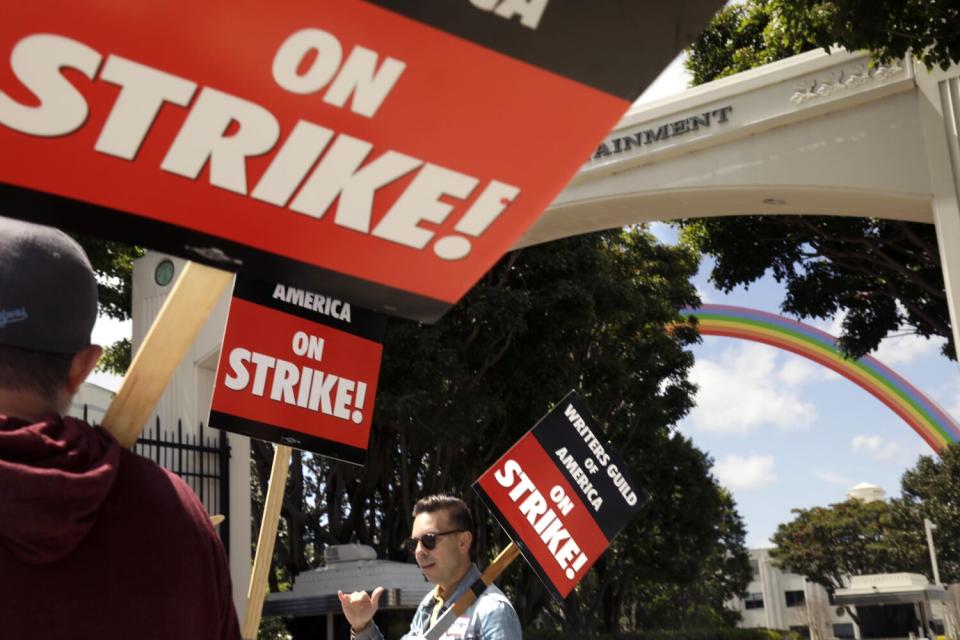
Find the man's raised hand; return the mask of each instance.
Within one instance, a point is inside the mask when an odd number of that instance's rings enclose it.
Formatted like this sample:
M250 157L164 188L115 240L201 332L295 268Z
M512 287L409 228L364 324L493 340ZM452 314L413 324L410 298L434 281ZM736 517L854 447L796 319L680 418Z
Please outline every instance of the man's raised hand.
M384 587L378 587L370 594L364 591L356 591L348 594L338 591L338 595L344 614L354 631L361 631L369 625L378 608L379 599L384 591Z

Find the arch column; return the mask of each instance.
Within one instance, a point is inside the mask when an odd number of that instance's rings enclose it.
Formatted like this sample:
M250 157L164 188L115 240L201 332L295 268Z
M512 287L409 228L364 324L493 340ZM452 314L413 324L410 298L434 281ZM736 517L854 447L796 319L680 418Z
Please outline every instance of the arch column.
M928 75L918 74L918 108L928 159L932 193L932 209L936 227L954 343L960 352L960 253L960 141L957 136L960 125L960 77L946 78L940 72Z

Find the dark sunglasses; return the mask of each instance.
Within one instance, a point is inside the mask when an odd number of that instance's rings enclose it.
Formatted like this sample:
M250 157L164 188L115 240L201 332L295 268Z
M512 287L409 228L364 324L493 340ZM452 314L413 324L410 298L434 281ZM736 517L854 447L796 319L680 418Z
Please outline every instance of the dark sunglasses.
M426 550L431 550L435 549L439 537L455 533L465 532L467 530L461 529L435 533L426 533L419 537L411 537L406 542L407 549L412 553L417 549L418 542L422 544Z

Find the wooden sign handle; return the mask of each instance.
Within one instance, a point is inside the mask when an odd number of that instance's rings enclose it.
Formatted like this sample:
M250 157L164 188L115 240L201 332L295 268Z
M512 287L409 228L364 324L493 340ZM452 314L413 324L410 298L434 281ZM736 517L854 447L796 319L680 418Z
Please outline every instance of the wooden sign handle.
M259 629L269 570L274 550L278 526L291 455L291 447L276 444L274 457L256 550L256 554L248 590L248 599L242 631L242 637L247 640L256 640Z
M132 362L116 396L111 403L102 421L102 426L114 435L121 445L128 448L134 445L174 372L203 326L223 292L232 281L233 274L188 261Z
M520 554L520 548L512 542L506 546L482 574L480 579L485 587L493 583L500 575ZM461 596L454 605L453 609L456 616L462 615L477 599L477 594L471 589Z

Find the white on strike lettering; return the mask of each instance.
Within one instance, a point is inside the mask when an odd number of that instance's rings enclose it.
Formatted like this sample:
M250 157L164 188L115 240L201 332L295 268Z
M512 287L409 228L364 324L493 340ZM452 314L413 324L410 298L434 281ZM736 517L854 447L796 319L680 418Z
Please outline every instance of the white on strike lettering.
M294 335L292 341L292 349L295 354L299 356L306 356L318 361L322 361L323 348L325 343L324 339L306 333L302 331L297 331Z
M308 94L318 91L328 84L336 73L342 59L342 48L338 39L330 33L320 29L304 29L294 33L283 42L275 55L272 68L273 76L278 85L290 92L298 94ZM302 74L298 72L298 68L310 52L316 52L316 57L312 65Z
M524 473L520 464L512 459L508 459L501 467L494 472L494 478L502 487L511 489L507 496L515 503L526 496L518 505L519 512L527 519L565 573L568 579L572 580L587 561L587 556L582 551L555 511L548 506L547 500L528 476ZM554 502L564 503L565 493L562 488L554 487L551 491L551 497L557 496ZM562 503L561 512L566 516L572 506L565 511L566 505Z
M246 349L239 347L231 349L228 357L229 371L224 379L224 385L232 391L241 392L247 390L254 395L262 397L266 393L268 382L270 400L329 415L358 424L363 423L363 413L367 383L352 380ZM315 337L304 334L301 338L294 338L294 353L301 345L305 345L305 353L310 353L310 339ZM255 368L251 385L250 364ZM322 344L317 348L322 351Z
M153 122L166 102L181 106L188 105L196 90L196 83L111 54L101 72L100 78L120 86L121 91L95 145L95 150L129 160L134 159Z
M261 105L126 58L110 55L98 79L121 87L94 145L95 151L133 162L164 107L189 110L158 168L195 181L207 166L211 185L319 220L335 205L334 225L421 251L431 244L435 255L445 260L460 260L472 252L472 237L480 237L520 197L520 188L489 178L469 207L466 202L481 184L480 178L391 149L375 149L373 143L299 119L280 145L281 131L277 117ZM62 74L65 68L75 69L95 81L104 55L78 41L49 33L24 36L10 51L12 73L36 97L38 104L22 104L0 91L0 123L28 136L63 136L78 130L87 120L90 108L83 94ZM329 87L323 101L373 118L406 69L403 62L357 45L344 60L342 46L334 35L316 28L296 32L285 40L273 59L273 78L282 89L301 95ZM373 227L373 204L382 189L410 175L414 176L392 202L382 203L386 213ZM538 10L538 2L505 0L494 7L497 14L509 17L520 15L523 23ZM273 153L253 188L248 186L247 163L251 158ZM437 238L436 226L453 217L455 233ZM309 52L316 51L316 59L300 69Z
M373 235L419 249L424 247L432 237L433 233L417 225L423 220L441 224L453 209L452 205L439 200L440 196L447 195L462 199L467 198L479 181L475 178L458 173L433 164L427 164L418 174L408 188L398 199L373 231Z
M262 106L207 87L203 89L162 163L161 168L172 173L195 179L209 159L211 184L243 195L247 194L246 157L261 155L271 150L279 137L279 125L275 117ZM231 135L225 135L228 128L234 121L239 125L239 131Z
M225 378L224 384L228 388L235 391L244 389L249 383L249 374L244 364L250 360L251 355L250 351L240 348L236 348L231 351L229 358L229 363L231 370Z
M317 92L334 80L323 99L326 103L342 108L352 94L351 111L367 117L373 117L400 77L406 66L404 62L388 56L377 70L378 56L376 52L361 46L355 46L341 68L342 46L335 36L320 29L304 29L289 36L280 47L273 61L273 76L278 85L293 93L306 94ZM316 52L316 57L307 71L302 74L297 71L310 52Z
M305 177L329 143L334 134L332 130L302 120L297 122L292 132L266 171L261 177L251 195L254 198L281 207L285 206Z
M10 60L12 69L17 78L40 100L37 106L22 105L0 91L0 123L26 134L49 137L69 134L79 128L87 119L88 107L83 95L62 75L61 69L65 67L78 70L92 80L95 76L102 59L101 54L80 42L60 36L47 34L38 34L23 38L13 47Z
M377 53L361 46L355 46L323 99L326 103L342 108L352 94L351 111L369 118L374 116L390 91L396 83L406 66L404 62L388 57L377 71Z
M336 214L336 223L341 226L366 233L369 229L376 191L421 166L423 161L395 151L387 151L361 168L360 166L372 149L372 144L341 133L334 142L291 205L292 210L318 218L322 217L333 202L339 196Z

